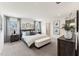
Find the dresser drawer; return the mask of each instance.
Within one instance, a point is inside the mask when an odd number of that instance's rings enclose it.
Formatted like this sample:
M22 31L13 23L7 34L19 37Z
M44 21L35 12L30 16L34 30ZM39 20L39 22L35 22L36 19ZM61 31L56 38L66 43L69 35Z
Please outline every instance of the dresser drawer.
M71 41L73 40L69 41L71 40L67 40L64 38L65 39L60 38L62 39L58 38L57 42L58 40L58 46L57 44L58 48L58 56L75 56L75 42Z
M58 40L58 44L62 47L62 46L66 46L64 47L68 46L72 48L74 45L75 47L75 43L62 40Z

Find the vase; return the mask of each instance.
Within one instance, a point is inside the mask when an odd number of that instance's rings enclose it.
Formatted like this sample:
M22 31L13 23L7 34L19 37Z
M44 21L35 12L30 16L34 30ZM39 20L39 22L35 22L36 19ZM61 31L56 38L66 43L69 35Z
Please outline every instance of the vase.
M70 31L65 31L64 37L67 39L71 39L72 37L72 32Z

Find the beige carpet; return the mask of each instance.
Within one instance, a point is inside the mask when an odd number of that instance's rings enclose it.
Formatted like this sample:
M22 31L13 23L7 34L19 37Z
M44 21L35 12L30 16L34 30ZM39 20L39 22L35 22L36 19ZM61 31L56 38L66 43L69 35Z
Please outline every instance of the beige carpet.
M0 55L3 56L56 56L57 54L57 46L56 41L52 41L51 44L45 46L39 49L35 48L36 47L30 48L29 49L25 43L21 41L16 41L18 42L9 43L5 43L2 53Z

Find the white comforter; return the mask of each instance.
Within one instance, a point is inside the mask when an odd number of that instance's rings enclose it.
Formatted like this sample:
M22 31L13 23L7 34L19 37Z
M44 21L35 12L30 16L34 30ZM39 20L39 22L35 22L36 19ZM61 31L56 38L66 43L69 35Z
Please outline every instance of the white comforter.
M22 35L23 40L27 43L28 47L30 47L35 41L36 40L40 38L47 36L43 34L35 34L37 35L26 36Z

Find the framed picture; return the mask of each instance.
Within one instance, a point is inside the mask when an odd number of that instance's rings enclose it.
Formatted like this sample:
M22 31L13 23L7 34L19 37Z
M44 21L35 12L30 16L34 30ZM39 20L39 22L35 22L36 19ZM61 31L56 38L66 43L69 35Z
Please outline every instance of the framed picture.
M53 26L56 27L60 27L60 21L59 20L55 20L53 23Z
M60 35L60 20L57 20L53 21L53 34L58 35Z
M29 29L34 29L34 24L32 23L22 23L21 28L22 29L28 30Z
M54 28L53 30L53 34L58 35L60 34L60 29L58 28Z

